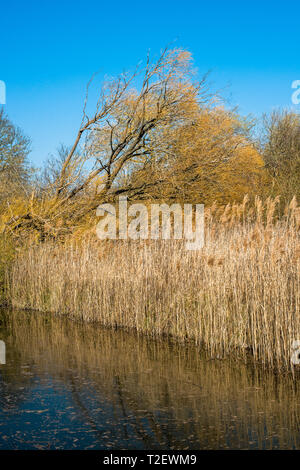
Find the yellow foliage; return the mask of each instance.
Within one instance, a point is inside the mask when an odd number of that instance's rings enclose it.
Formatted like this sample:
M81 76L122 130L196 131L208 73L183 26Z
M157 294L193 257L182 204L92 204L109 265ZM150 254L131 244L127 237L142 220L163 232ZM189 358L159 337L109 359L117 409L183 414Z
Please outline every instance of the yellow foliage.
M234 201L241 202L246 194L254 195L260 192L262 187L266 186L268 182L268 176L264 168L264 162L261 156L252 145L247 145L238 149L229 162L228 162L219 166L217 181L219 190L217 189L214 194L210 194L210 198L222 203L226 204Z
M267 177L264 167L263 159L241 130L241 124L236 117L222 108L210 109L203 109L198 109L193 121L185 122L179 127L165 129L164 134L159 137L169 142L169 154L158 160L154 160L145 169L134 172L132 176L133 184L137 184L136 178L140 184L144 183L150 187L146 192L147 197L158 199L169 199L193 203L200 202L208 205L216 201L222 204L235 201L241 201L245 194L261 194L261 187L267 184Z

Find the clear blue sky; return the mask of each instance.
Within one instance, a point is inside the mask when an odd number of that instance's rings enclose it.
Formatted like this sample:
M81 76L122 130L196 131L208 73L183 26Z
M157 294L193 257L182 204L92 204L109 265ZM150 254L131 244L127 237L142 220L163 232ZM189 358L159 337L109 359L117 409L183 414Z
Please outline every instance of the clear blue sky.
M132 69L138 61L144 58L148 48L154 55L172 41L176 47L188 48L192 53L200 73L212 70L211 79L217 89L226 87L226 96L231 95L231 105L238 105L241 113L258 116L277 107L291 107L291 82L300 78L300 1L204 1L200 0L102 1L46 1L1 1L0 12L1 57L0 66L0 80L6 81L7 93L7 103L5 108L10 118L31 137L33 150L31 158L35 165L41 165L49 153L53 153L60 143L71 144L80 122L86 83L95 71L100 71L99 78L105 74L114 75L126 69Z

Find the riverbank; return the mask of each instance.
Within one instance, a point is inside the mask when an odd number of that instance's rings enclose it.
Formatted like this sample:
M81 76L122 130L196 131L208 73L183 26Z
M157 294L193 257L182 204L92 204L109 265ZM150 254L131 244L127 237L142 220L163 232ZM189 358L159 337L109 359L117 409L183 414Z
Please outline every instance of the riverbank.
M51 312L116 328L133 329L140 333L156 336L169 335L181 341L192 341L204 348L212 358L222 358L229 355L241 357L251 353L255 361L277 370L293 369L291 362L291 343L300 338L300 248L297 222L291 213L283 220L275 223L256 214L255 220L234 219L225 212L217 224L207 217L205 246L202 250L193 252L186 250L183 241L153 241L135 242L119 241L101 242L91 238L79 243L72 242L63 244L45 243L31 247L17 256L10 273L7 294L12 305L16 307Z

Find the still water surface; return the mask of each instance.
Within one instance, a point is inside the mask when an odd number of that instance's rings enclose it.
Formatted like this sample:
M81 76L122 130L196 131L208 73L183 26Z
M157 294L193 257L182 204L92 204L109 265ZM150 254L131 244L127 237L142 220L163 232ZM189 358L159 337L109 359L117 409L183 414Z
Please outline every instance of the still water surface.
M203 358L195 347L178 345L165 340L158 341L128 333L103 329L90 325L82 325L63 319L44 316L35 313L2 311L0 313L0 339L6 342L6 365L0 365L0 449L164 449L300 449L300 398L299 381L264 372L239 362L214 361Z

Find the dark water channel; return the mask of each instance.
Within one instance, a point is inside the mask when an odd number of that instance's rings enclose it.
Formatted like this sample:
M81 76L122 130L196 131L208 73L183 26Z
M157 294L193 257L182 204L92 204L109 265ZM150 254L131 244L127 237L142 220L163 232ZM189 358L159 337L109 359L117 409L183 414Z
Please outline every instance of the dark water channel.
M165 340L158 341L128 333L103 329L92 325L81 325L67 320L26 312L14 312L2 310L0 314L0 339L6 344L6 364L0 365L0 449L164 449L300 449L300 391L299 382L234 361L214 361L205 359L194 346L180 346Z

